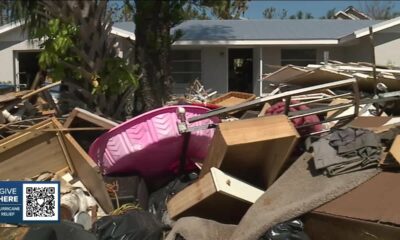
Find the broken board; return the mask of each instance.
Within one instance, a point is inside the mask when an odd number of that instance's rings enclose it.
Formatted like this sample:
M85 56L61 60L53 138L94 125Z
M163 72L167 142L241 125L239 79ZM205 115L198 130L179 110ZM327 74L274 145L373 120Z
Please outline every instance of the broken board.
M70 133L78 142L81 147L87 152L89 151L89 147L94 141L94 140L107 131L107 129L111 129L119 124L108 119L101 117L86 110L79 108L74 108L71 112L66 120L63 124L64 128L90 127L101 127L105 129L103 130L77 131L71 131Z
M215 168L211 168L209 173L181 191L171 198L167 203L167 207L169 215L173 220L183 216L195 216L218 221L224 223L232 223L237 224L250 206L265 192L239 180L232 177Z
M63 127L56 118L50 118L31 127L21 132L12 135L0 141L0 180L22 180L33 177L44 172L51 172L56 173L68 167L83 183L99 203L102 208L108 213L114 209L96 165L93 161L87 154L78 144L70 134L63 134L62 131L56 131Z
M14 134L0 141L0 176L1 180L21 180L32 177L46 171L55 172L69 166L62 147L55 132L43 132L37 130L44 129L54 128L53 122L49 119L31 127L21 133Z
M275 115L222 123L217 127L210 145L208 154L203 164L200 177L205 176L213 166L237 178L248 182L260 188L265 189L275 181L283 171L287 164L287 161L300 135L285 115Z
M97 126L103 127L107 129L111 129L119 124L108 119L101 117L86 110L79 108L74 108L69 115L65 122L63 126L66 128L71 128L74 124L72 123L78 119L81 119L91 123Z

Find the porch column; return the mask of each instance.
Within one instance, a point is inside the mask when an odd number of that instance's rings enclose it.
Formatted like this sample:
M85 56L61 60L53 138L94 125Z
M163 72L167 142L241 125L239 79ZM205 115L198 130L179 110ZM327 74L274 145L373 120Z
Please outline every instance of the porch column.
M263 71L263 67L262 69L263 63L263 56L262 52L263 48L261 47L254 47L253 50L253 92L258 96L260 96L262 93L262 82L261 82Z

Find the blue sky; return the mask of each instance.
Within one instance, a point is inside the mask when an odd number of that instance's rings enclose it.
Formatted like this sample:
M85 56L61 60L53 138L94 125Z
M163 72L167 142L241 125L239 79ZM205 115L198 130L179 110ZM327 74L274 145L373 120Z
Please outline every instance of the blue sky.
M278 10L285 8L284 9L288 10L288 15L295 14L299 9L305 12L309 12L315 17L324 16L328 10L334 8L338 11L339 10L343 10L347 7L351 5L358 9L362 8L366 1L359 1L355 0L351 1L297 1L275 1L257 0L253 0L249 2L248 9L244 15L245 18L254 19L259 19L263 18L262 13L265 8L274 7ZM395 7L395 11L400 11L400 2L394 1L379 1L382 2L389 2L393 3Z

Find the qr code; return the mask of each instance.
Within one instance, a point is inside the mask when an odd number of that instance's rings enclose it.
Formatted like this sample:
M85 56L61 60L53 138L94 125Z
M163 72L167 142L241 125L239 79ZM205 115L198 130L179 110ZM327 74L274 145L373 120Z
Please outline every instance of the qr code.
M23 221L59 221L59 216L58 212L59 208L59 183L43 183L37 182L35 183L23 184Z

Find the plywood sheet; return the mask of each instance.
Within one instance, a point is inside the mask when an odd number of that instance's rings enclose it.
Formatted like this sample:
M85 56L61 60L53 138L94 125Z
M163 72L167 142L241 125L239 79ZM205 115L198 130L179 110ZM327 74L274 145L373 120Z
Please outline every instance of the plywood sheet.
M68 166L64 153L60 145L57 135L53 132L44 132L31 131L33 132L28 132L12 135L5 139L1 142L0 161L0 180L21 180L32 177L45 171L56 172ZM41 123L30 128L31 129L39 128L45 126L50 126L45 124Z
M110 198L105 187L105 184L97 166L90 157L68 133L64 135L65 144L75 170L78 177L89 191L94 197L98 202L105 212L109 213L114 209Z
M272 73L263 78L263 81L269 81L279 83L283 83L290 79L298 77L303 75L309 72L309 70L304 69L290 65L283 67Z

